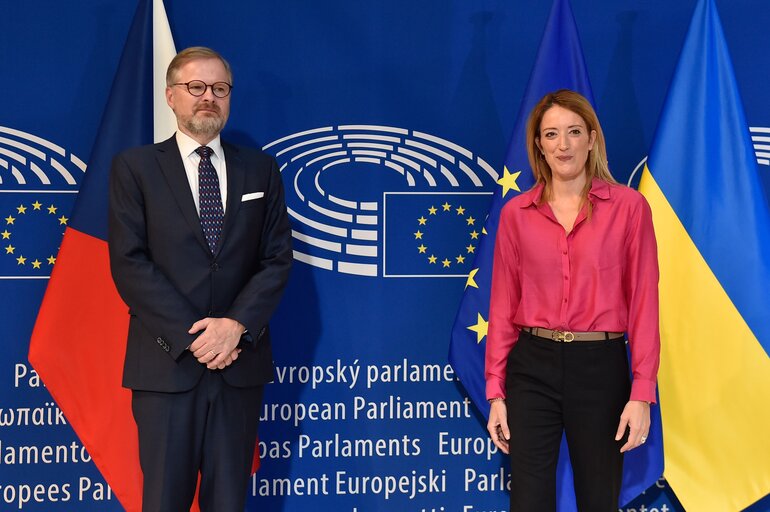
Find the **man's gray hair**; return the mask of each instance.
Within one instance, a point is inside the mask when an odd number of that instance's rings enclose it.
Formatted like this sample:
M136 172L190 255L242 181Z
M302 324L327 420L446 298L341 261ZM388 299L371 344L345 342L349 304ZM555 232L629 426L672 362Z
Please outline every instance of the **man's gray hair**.
M194 60L203 59L219 59L222 63L228 76L229 83L232 84L233 78L231 69L229 63L216 51L206 47L197 46L187 48L178 53L169 64L166 75L166 84L169 86L176 82L179 69L189 62Z

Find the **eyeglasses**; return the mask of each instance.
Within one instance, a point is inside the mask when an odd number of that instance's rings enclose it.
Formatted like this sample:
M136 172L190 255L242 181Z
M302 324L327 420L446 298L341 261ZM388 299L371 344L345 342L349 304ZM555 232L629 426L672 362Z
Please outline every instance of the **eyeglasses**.
M212 93L219 98L224 98L228 96L232 89L232 85L226 82L216 82L212 84L207 84L200 80L195 80L184 83L175 83L170 85L179 86L186 86L188 92L192 95L198 97L204 95L208 87L211 87Z

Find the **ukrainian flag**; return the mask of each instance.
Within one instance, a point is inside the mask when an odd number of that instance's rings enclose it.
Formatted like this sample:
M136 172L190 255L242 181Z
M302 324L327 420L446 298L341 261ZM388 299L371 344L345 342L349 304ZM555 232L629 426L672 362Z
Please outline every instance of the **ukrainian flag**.
M770 302L766 293L770 282L770 214L759 180L756 161L735 77L714 0L699 0L675 72L639 188L651 204L659 248L662 350L659 385L664 434L667 479L686 510L741 510L770 492L770 358Z

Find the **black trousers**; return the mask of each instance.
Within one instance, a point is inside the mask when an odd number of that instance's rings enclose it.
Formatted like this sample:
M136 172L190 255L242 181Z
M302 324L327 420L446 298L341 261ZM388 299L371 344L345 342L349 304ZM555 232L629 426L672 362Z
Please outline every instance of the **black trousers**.
M512 474L510 504L510 512L551 512L556 510L556 470L562 433L566 435L574 477L574 484L578 510L582 512L617 512L621 484L623 456L619 451L625 440L614 441L620 415L631 394L626 351L622 338L607 341L559 343L523 332L507 359L506 400L511 437L509 446Z
M202 512L243 512L244 508L256 440L260 406L264 387L236 388L228 385L218 371L207 371L196 386L190 391L179 393L165 393L134 390L132 396L132 411L138 428L140 460L143 476L143 512L189 512L194 496L200 471L199 504Z

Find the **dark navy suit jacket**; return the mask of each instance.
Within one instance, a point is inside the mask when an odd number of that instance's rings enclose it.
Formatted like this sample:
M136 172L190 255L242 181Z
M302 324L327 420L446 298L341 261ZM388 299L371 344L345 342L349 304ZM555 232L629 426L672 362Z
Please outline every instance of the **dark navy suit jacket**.
M226 161L228 192L224 225L217 252L212 255L205 240L176 140L172 137L162 143L130 149L116 156L113 162L110 185L109 248L112 275L120 295L129 307L130 320L122 385L135 390L174 392L190 390L207 370L187 349L197 336L186 333L194 322L208 316L233 318L246 326L252 338L234 363L221 371L225 380L233 386L246 387L267 383L273 379L272 351L268 322L278 303L288 278L292 259L291 236L280 173L273 158L253 149L222 143Z

